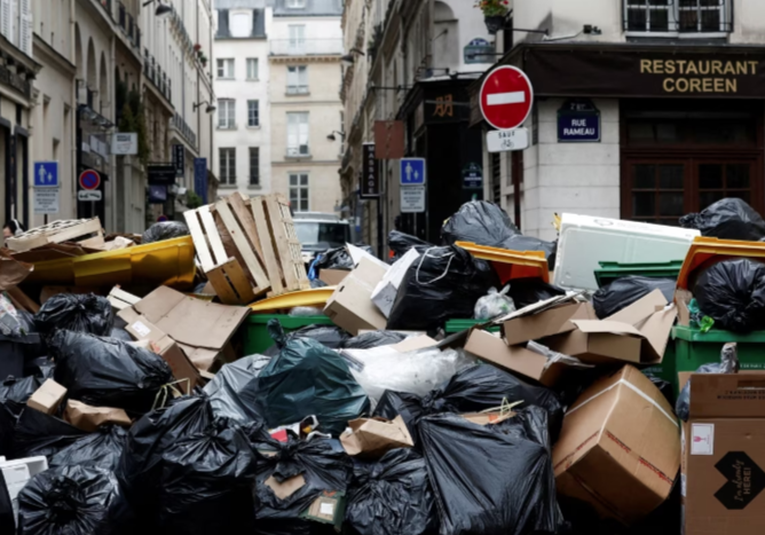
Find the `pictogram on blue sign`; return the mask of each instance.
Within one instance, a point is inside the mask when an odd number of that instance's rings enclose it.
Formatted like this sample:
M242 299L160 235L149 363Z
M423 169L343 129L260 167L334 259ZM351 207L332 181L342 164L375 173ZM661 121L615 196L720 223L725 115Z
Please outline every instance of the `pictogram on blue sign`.
M34 163L33 167L34 179L34 187L59 187L59 165L57 161L39 161Z
M422 158L405 158L400 160L400 183L402 186L415 185L424 185L426 182L426 161Z

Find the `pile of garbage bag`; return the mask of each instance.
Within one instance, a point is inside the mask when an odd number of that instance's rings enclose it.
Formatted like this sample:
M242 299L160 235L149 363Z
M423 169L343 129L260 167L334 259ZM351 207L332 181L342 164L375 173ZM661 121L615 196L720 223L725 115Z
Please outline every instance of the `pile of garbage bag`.
M724 198L714 203L698 213L691 213L680 218L680 223L682 227L701 230L702 236L733 240L761 241L765 236L765 220L748 203L738 198Z

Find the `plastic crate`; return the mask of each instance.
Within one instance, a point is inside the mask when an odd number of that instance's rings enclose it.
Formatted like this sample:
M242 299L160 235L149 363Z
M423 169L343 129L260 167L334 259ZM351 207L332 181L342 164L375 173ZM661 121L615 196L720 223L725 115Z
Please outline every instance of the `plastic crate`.
M657 263L630 263L608 262L599 262L600 268L594 272L598 285L601 288L619 278L627 276L641 276L655 278L666 278L677 279L683 264L683 259L674 261Z
M719 362L721 349L726 342L737 342L737 352L742 370L765 370L765 331L758 331L747 334L739 334L721 330L714 330L704 333L686 326L674 326L672 333L675 345L676 357L676 372L692 372L702 365L708 363Z
M450 334L457 333L469 329L478 324L485 323L485 320L465 319L453 319L447 321L445 325L445 333ZM499 326L495 326L488 329L487 330L491 332L498 332L500 328Z
M267 325L268 321L272 319L278 319L285 332L291 332L310 325L334 325L328 316L316 316L296 317L287 315L267 314L252 314L245 320L242 338L244 354L246 355L259 354L271 347L274 343L268 332Z

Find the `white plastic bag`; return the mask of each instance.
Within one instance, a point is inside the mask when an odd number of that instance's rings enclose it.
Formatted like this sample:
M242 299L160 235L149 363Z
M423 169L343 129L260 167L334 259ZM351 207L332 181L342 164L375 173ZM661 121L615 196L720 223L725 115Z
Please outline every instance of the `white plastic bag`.
M509 292L510 286L508 283L499 293L494 287L489 290L488 294L478 299L475 305L474 312L474 318L478 320L489 320L496 317L514 312L516 309L513 299L505 295Z

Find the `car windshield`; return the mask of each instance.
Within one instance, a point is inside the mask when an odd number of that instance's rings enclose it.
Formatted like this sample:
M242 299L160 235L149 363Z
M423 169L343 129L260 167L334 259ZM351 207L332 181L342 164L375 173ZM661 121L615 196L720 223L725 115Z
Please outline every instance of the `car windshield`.
M349 232L349 228L348 224L332 223L307 222L295 221L295 226L298 238L303 245L307 245L326 244L330 248L342 246L350 239Z

